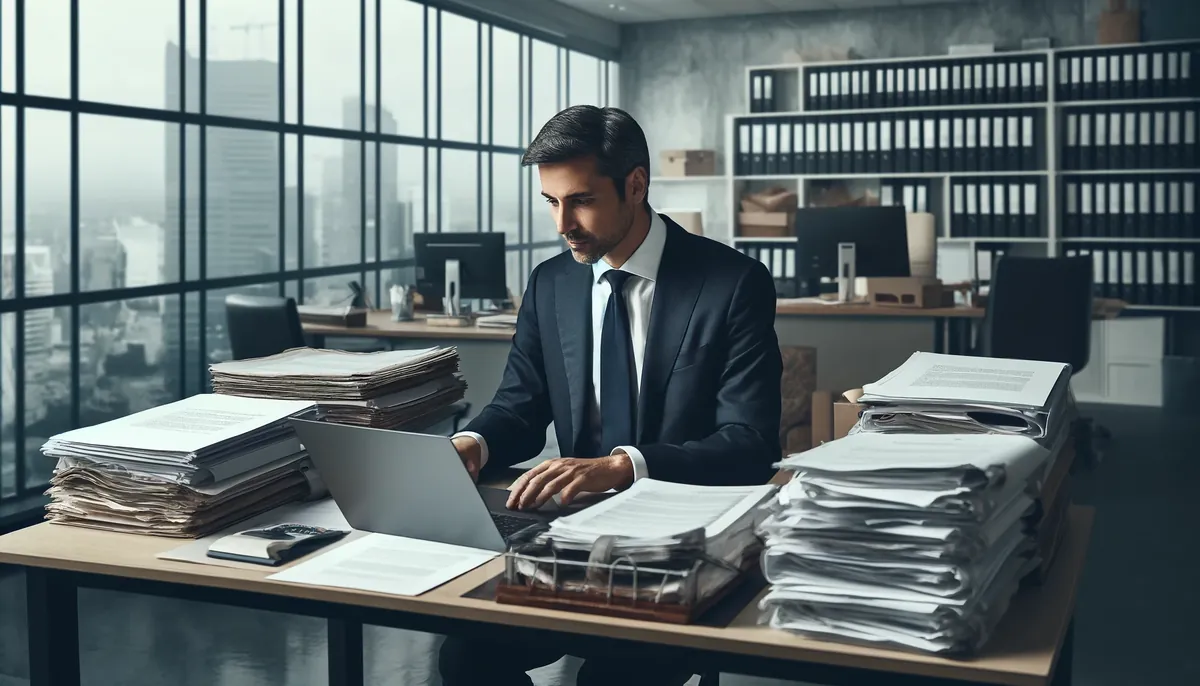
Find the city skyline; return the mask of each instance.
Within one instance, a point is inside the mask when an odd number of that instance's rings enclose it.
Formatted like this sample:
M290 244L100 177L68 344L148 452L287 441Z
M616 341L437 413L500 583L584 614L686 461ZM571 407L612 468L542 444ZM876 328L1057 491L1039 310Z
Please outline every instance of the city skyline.
M51 468L38 449L49 436L206 390L205 365L229 356L223 297L232 292L278 294L278 270L354 267L353 272L286 282L283 291L309 303L344 302L361 269L374 298L395 281L411 282L412 267L375 271L373 261L411 258L412 234L421 231L504 231L510 247L557 238L536 194L534 175L519 165L520 144L560 107L580 101L606 104L600 60L413 2L384 2L382 18L368 6L365 72L360 73L358 4L327 1L305 2L305 39L305 66L298 68L296 5L286 3L283 77L279 67L277 2L208 1L207 49L200 55L198 1L186 0L187 50L180 48L178 4L141 0L79 4L79 95L82 100L118 106L105 114L79 113L77 141L71 134L68 28L58 0L25 4L25 94L57 99L32 103L15 94L13 0L0 0L0 268L0 300L16 298L17 174L23 175L24 299L81 293L111 293L112 302L30 309L0 315L0 500L16 494L15 465L20 454L28 488L44 482ZM230 119L201 126L157 121L121 106L200 114L200 59L206 62L206 113ZM124 296L127 289L224 278L261 279L261 284L143 297ZM527 269L562 249L525 249L509 253L509 284L518 293ZM23 109L24 168L16 169L17 108ZM412 144L377 143L365 137L378 131L411 138ZM270 130L281 123L299 124L302 81L304 133ZM78 189L70 189L73 147L78 153ZM311 126L350 131L349 137L323 135ZM72 198L78 198L76 227L72 228ZM376 95L375 51L381 67ZM373 42L378 19L381 43Z

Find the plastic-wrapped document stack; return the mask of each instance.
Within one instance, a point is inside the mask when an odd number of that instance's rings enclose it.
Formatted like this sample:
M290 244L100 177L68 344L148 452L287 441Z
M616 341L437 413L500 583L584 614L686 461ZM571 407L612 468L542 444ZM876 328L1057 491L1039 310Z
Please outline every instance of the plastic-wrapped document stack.
M1031 484L1044 468L1051 452L1035 441L1021 436L974 434L945 435L857 433L785 459L780 466L793 472L793 479L781 489L761 530L766 541L762 570L771 587L759 606L771 626L816 637L886 645L933 653L969 654L981 647L1006 610L1021 578L1036 565L1035 540L1029 518L1036 510Z
M288 420L315 408L311 402L244 398L203 394L107 422L53 436L42 447L43 454L58 461L48 491L47 519L53 522L115 531L188 538L203 536L289 502L325 492Z
M1075 414L1074 403L1069 384L1072 369L1067 364L1025 360L960 356L919 352L913 354L905 363L876 383L865 385L858 403L865 406L854 430L879 433L981 433L1018 435L1032 438L1053 449L1066 437Z
M590 507L519 534L506 557L506 582L496 597L502 602L511 602L672 621L690 621L713 598L741 576L745 562L755 560L762 545L756 530L767 514L762 506L775 493L775 486L721 487L680 484L645 478L628 489Z
M459 372L459 355L453 347L435 347L426 349L357 353L323 349L299 348L268 357L218 363L210 367L214 393L249 397L308 400L318 403L324 419L333 422L389 429L427 426L448 417L452 405L464 397L467 385Z

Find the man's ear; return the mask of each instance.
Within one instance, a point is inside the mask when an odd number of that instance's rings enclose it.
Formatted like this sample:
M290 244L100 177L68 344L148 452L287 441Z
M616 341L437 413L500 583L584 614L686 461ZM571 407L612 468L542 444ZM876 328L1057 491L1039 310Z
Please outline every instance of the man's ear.
M631 200L634 204L642 204L647 196L649 181L645 168L641 167L637 167L628 174L625 181L625 187L626 197Z

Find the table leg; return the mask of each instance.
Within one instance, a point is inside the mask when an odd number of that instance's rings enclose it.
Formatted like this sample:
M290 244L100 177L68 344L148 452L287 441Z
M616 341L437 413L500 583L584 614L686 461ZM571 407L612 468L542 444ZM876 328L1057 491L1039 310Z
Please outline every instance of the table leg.
M1073 681L1074 622L1073 619L1068 627L1051 681L1052 686L1070 686Z
M30 686L78 686L80 679L77 588L68 572L28 567L26 571L26 581Z
M332 618L327 621L328 645L328 679L330 686L364 686L364 663L363 628L361 623Z
M934 338L933 353L946 353L946 328L947 319L940 317L934 318Z

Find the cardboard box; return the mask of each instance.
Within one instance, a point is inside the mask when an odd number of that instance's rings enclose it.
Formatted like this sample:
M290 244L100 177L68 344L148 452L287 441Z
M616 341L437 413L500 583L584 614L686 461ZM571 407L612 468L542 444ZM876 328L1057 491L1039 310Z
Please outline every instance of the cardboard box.
M1108 9L1100 14L1097 27L1097 43L1103 45L1136 43L1140 41L1140 16L1137 10L1127 9L1125 0L1110 0Z
M688 232L697 235L703 235L703 231L702 212L694 210L669 210L665 209L658 212L669 217Z
M812 445L816 447L826 442L846 436L857 422L863 406L856 402L862 394L862 389L853 389L840 393L829 391L814 391L812 398Z
M794 236L794 227L795 215L791 212L741 212L738 216L738 237L785 238Z
M763 212L780 213L794 213L798 208L798 197L797 192L780 187L773 187L763 191L747 194L742 197L740 203L742 213L759 213Z
M712 176L717 175L715 152L710 150L668 150L660 152L660 166L659 175L666 177Z
M925 308L948 307L953 305L953 293L946 290L940 280L915 277L867 277L866 281L868 301L874 305L913 308Z

